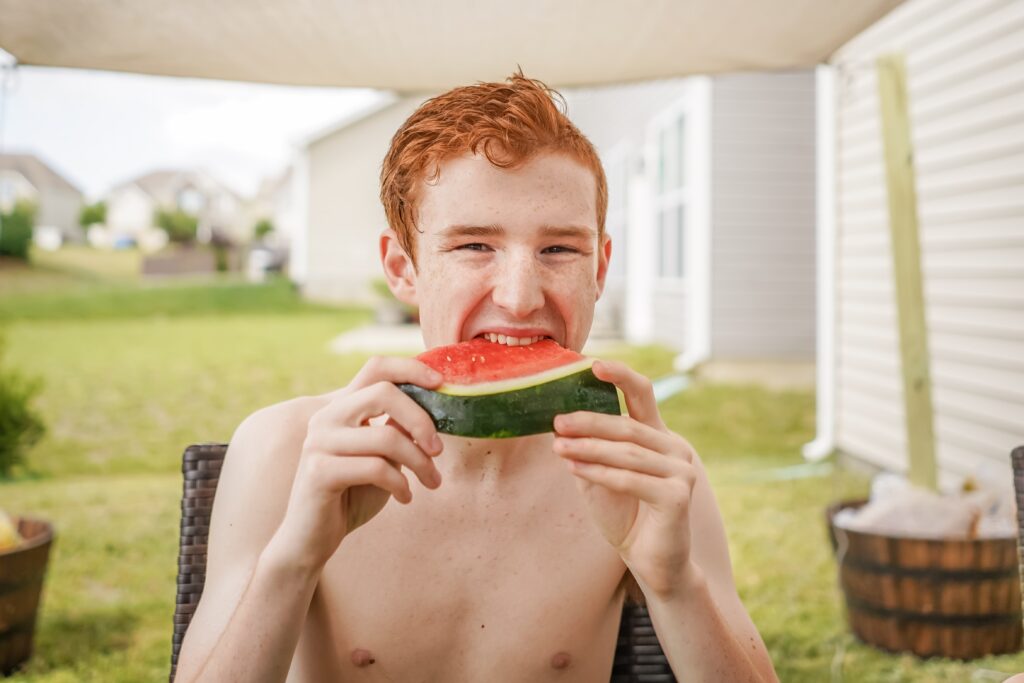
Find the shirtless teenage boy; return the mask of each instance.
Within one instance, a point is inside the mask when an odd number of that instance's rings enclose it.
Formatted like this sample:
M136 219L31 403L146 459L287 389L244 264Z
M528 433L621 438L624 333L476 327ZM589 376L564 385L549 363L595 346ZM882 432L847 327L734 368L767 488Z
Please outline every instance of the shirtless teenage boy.
M348 386L324 395L298 398L257 411L241 423L230 443L212 516L205 591L180 651L178 683L369 681L412 682L543 681L606 682L610 676L627 569L643 592L661 644L678 677L688 683L777 680L763 642L736 594L722 521L702 464L690 445L662 423L649 380L620 363L597 362L593 372L623 389L630 416L577 413L557 417L554 433L499 441L438 436L427 414L393 385L405 381L436 388L441 378L413 358L370 359ZM419 306L424 341L429 348L496 332L509 344L544 335L577 352L586 342L613 248L602 230L608 193L595 149L557 109L546 86L516 74L504 82L455 89L422 105L396 133L381 172L383 200L390 227L379 240L384 271L397 298Z

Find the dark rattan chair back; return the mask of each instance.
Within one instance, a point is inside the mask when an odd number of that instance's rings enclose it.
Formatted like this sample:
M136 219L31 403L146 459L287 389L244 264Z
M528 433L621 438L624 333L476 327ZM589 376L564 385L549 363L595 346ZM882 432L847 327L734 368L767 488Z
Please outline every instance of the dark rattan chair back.
M1020 573L1022 589L1022 610L1024 610L1024 444L1014 449L1011 454L1011 458L1017 507L1018 533L1018 558L1020 565Z
M186 449L183 458L184 489L181 504L182 516L181 521L176 600L173 628L170 682L173 683L181 644L202 593L205 579L207 542L211 511L227 444L206 443L191 446ZM657 638L645 607L628 603L624 605L610 683L675 683L675 679Z

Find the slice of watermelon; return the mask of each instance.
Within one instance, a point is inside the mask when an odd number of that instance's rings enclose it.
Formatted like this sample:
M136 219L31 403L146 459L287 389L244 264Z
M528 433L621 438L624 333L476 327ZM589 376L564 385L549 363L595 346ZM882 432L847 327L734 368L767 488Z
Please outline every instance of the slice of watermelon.
M403 383L398 387L425 409L432 418L438 431L459 436L490 438L516 437L551 431L555 415L581 410L620 415L619 401L614 385L597 379L591 369L594 360L564 348L549 339L525 346L509 346L479 339L436 348L419 355L418 359L442 374L446 380L436 391Z

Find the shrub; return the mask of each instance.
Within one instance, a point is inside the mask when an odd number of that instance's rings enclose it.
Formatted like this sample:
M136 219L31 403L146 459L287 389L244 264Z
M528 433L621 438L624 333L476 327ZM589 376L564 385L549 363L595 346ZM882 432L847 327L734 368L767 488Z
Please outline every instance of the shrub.
M157 209L154 218L155 224L166 232L170 241L183 244L194 242L197 236L198 218L180 209L171 210Z
M24 457L27 450L39 440L45 432L45 426L38 414L34 412L28 403L41 387L41 382L38 378L30 380L12 371L0 367L0 479L9 478L16 466L24 464ZM0 360L2 360L5 343L0 335Z
M217 272L227 272L229 269L228 247L224 244L216 243L212 245L212 247L215 258L215 266Z
M29 247L31 242L36 210L35 204L20 199L10 212L0 213L0 255L6 255L23 260L28 260Z
M267 219L261 219L254 225L253 234L255 240L261 240L275 229L273 223Z
M80 226L87 228L92 225L97 224L104 224L106 221L106 214L107 208L105 202L101 201L92 204L83 206L80 211L79 216L79 222Z

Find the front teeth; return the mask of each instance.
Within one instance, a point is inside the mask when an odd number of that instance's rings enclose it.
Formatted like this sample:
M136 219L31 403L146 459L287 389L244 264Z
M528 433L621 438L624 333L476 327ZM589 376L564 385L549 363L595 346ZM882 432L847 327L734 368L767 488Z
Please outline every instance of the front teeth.
M511 346L526 346L546 338L545 336L517 337L507 336L502 334L490 333L486 333L482 336L491 342Z

